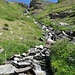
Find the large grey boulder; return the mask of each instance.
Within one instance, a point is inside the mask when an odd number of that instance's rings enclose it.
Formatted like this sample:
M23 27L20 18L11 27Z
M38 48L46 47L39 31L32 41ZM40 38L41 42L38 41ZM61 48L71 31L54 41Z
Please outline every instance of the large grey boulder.
M10 64L5 64L7 65L1 65L0 68L0 75L9 74L13 74L16 69L15 67Z

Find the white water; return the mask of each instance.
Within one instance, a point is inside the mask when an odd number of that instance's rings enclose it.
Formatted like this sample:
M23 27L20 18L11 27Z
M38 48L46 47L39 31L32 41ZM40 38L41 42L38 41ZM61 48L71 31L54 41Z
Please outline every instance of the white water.
M42 70L40 65L39 64L35 64L35 71L36 75L46 75L45 71Z

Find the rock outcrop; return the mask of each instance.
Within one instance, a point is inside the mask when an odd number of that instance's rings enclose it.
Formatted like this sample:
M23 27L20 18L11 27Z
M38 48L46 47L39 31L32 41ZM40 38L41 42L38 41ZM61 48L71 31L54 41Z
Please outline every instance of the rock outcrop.
M44 9L44 6L46 6L50 4L50 2L39 1L37 0L32 0L30 3L30 7L33 7L35 9Z
M24 8L28 8L28 5L24 3L20 2L17 3Z
M73 11L71 10L67 11L63 11L54 13L49 14L50 18L53 19L61 18L61 19L71 15L72 13L73 15Z

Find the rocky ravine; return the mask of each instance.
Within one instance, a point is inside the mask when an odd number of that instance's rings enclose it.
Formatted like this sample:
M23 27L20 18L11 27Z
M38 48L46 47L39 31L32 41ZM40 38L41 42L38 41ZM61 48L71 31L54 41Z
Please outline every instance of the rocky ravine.
M0 75L9 75L7 74L12 75L51 75L49 74L53 75L53 74L50 62L50 52L49 48L48 48L51 43L55 43L54 42L53 40L49 40L48 43L49 44L44 47L43 45L37 46L36 46L33 48L29 49L27 53L19 54L14 54L14 56L12 56L9 60L8 58L5 64L6 65L1 65L0 68ZM42 26L40 25L42 28L43 34L45 34L45 26ZM38 25L40 24L33 19L34 20L34 24L35 23ZM43 41L43 39L41 38L38 40Z
M36 48L30 48L32 49L28 50L28 53L24 53L20 55L20 54L15 55L10 58L5 65L1 65L0 68L0 75L5 75L3 74L9 75L7 74L14 75L47 75L45 74L49 75L50 74L51 68L52 67L48 64L50 64L49 53L50 53L49 49L46 48L41 45L39 46L34 47ZM49 74L47 74L48 72Z

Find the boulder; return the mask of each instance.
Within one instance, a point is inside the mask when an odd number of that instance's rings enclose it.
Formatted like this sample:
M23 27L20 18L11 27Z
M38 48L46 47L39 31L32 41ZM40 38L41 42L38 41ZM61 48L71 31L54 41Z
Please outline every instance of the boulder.
M4 64L6 65L1 65L0 68L0 75L9 74L13 74L16 69L15 67L10 64Z
M43 7L48 5L52 3L49 2L36 0L32 0L30 3L30 7L33 7L35 9L43 9Z
M65 11L57 12L49 14L50 18L53 19L60 18L64 18L71 15L73 12L72 10L69 10Z

